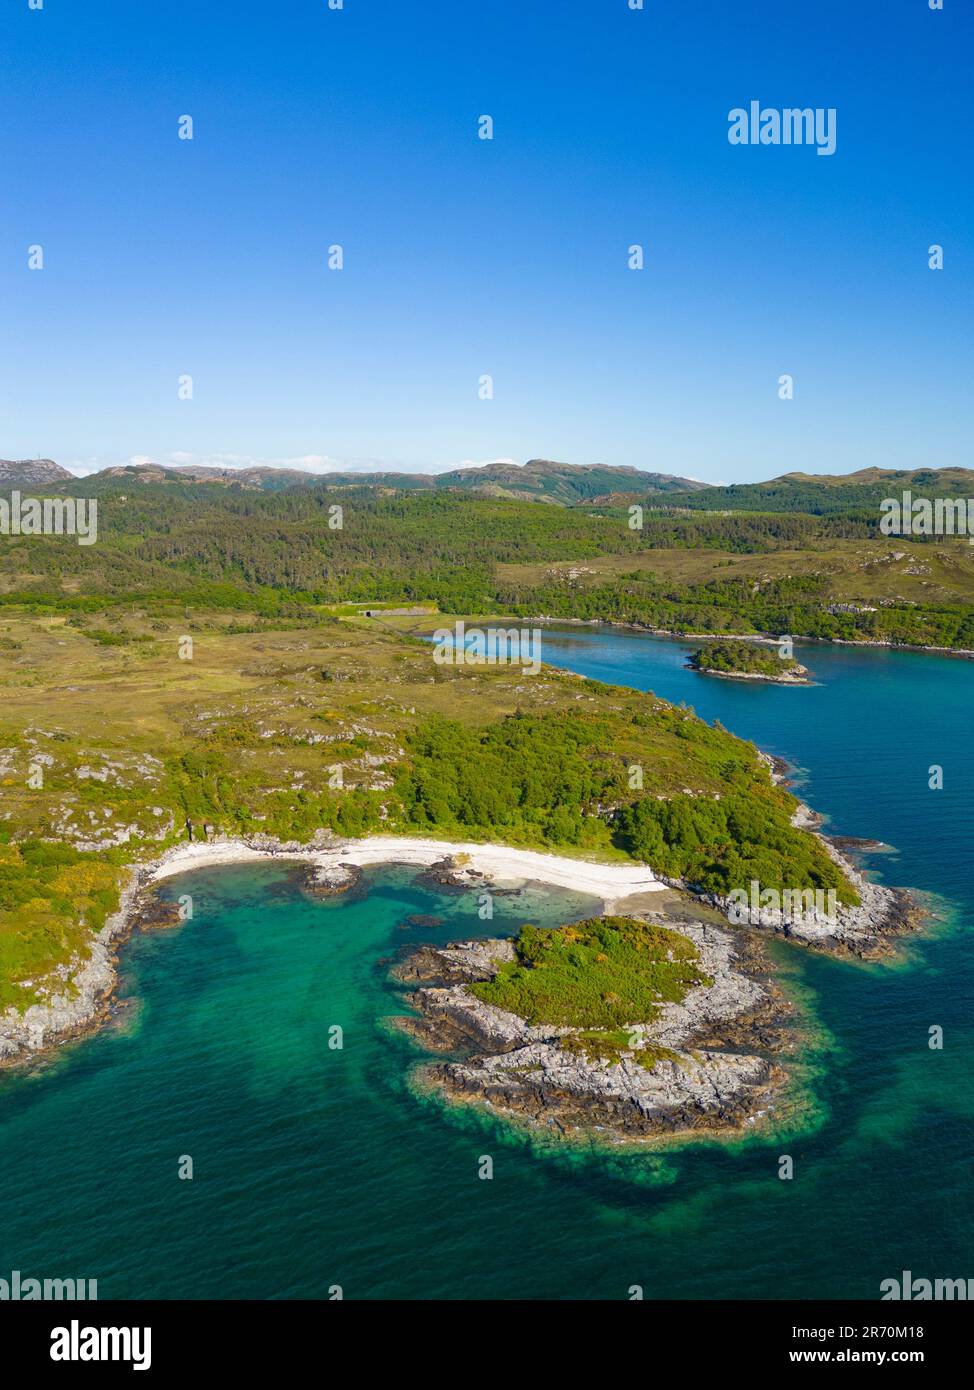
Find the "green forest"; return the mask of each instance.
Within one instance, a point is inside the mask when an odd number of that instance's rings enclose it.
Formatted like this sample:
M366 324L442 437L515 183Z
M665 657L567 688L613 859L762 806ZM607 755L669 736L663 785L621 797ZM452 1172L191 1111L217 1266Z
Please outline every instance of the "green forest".
M435 603L445 612L614 620L688 634L759 633L974 648L974 579L969 556L941 550L936 539L913 541L901 564L878 528L878 513L860 505L824 515L796 512L695 510L717 490L656 496L634 531L626 506L564 507L450 492L394 493L373 488L302 488L268 494L192 483L136 483L104 478L87 487L99 504L99 542L86 548L57 537L5 538L0 551L0 606L93 615L122 603L215 608L307 621L321 605L376 602ZM767 568L738 573L734 562L746 557L767 558ZM587 568L585 582L567 582L562 571L568 562Z

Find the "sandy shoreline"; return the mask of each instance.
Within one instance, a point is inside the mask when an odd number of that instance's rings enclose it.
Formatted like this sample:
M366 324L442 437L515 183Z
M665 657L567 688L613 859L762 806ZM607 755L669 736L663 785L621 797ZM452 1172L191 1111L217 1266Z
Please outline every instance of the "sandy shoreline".
M202 867L267 860L293 860L324 868L350 864L360 868L385 863L427 868L448 856L466 855L470 868L501 887L520 886L528 882L538 882L597 897L602 901L603 911L611 912L616 902L633 894L663 890L667 886L646 866L634 864L603 864L499 845L399 836L373 836L358 840L348 840L323 849L285 845L262 846L235 839L177 846L147 868L146 882L154 882Z
M634 864L604 864L496 845L399 836L376 836L314 846L263 839L223 838L175 846L149 864L132 866L118 909L92 941L90 956L63 969L64 992L19 1013L11 1007L0 1015L0 1065L23 1061L90 1031L108 1016L118 983L117 953L136 925L148 891L156 882L195 870L214 866L273 861L305 863L320 871L348 864L359 868L386 863L428 868L450 856L467 856L466 871L475 871L483 882L502 887L519 887L531 882L559 887L600 899L602 912L612 912L618 902L635 894L664 890L666 886L648 867Z

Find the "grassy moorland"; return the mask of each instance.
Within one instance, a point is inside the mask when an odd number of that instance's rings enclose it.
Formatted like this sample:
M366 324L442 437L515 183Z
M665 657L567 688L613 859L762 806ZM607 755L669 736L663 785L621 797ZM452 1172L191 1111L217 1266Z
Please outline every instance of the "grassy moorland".
M0 617L0 852L5 860L0 899L0 1004L26 1005L111 911L126 864L153 857L170 844L215 833L272 835L306 841L322 829L353 836L379 830L491 840L595 858L641 859L718 891L745 884L835 886L847 901L853 892L814 838L790 826L793 798L772 784L753 747L654 697L545 669L533 677L513 667L438 666L429 645L389 630L324 615L305 621L217 611L175 611L159 603L80 613L39 613L7 606ZM641 769L641 789L631 789L634 767Z

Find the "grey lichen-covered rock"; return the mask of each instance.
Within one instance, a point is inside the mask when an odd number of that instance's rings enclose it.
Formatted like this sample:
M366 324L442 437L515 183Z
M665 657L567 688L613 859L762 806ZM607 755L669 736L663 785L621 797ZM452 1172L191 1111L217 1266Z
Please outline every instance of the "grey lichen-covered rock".
M515 956L513 942L508 939L489 939L455 943L444 947L420 946L414 949L393 968L394 978L404 982L434 980L445 983L466 983L493 978L499 965L513 961Z
M627 1056L616 1063L593 1062L576 1053L563 1051L550 1043L535 1042L501 1055L479 1057L467 1062L443 1063L432 1069L432 1079L457 1098L480 1098L500 1110L563 1130L605 1130L621 1138L648 1137L665 1131L738 1129L757 1114L781 1072L763 1057L698 1051L692 1058L659 1058L651 1068Z

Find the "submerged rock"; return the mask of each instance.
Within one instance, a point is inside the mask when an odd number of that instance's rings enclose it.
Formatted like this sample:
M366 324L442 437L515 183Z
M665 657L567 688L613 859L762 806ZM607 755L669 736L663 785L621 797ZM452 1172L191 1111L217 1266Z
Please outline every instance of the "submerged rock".
M167 929L182 925L184 918L177 903L164 900L153 894L148 894L141 902L132 922L133 929L144 931Z
M399 929L404 930L415 928L430 930L436 929L444 924L444 919L436 915L418 913L420 914L410 914L404 921L399 924Z

